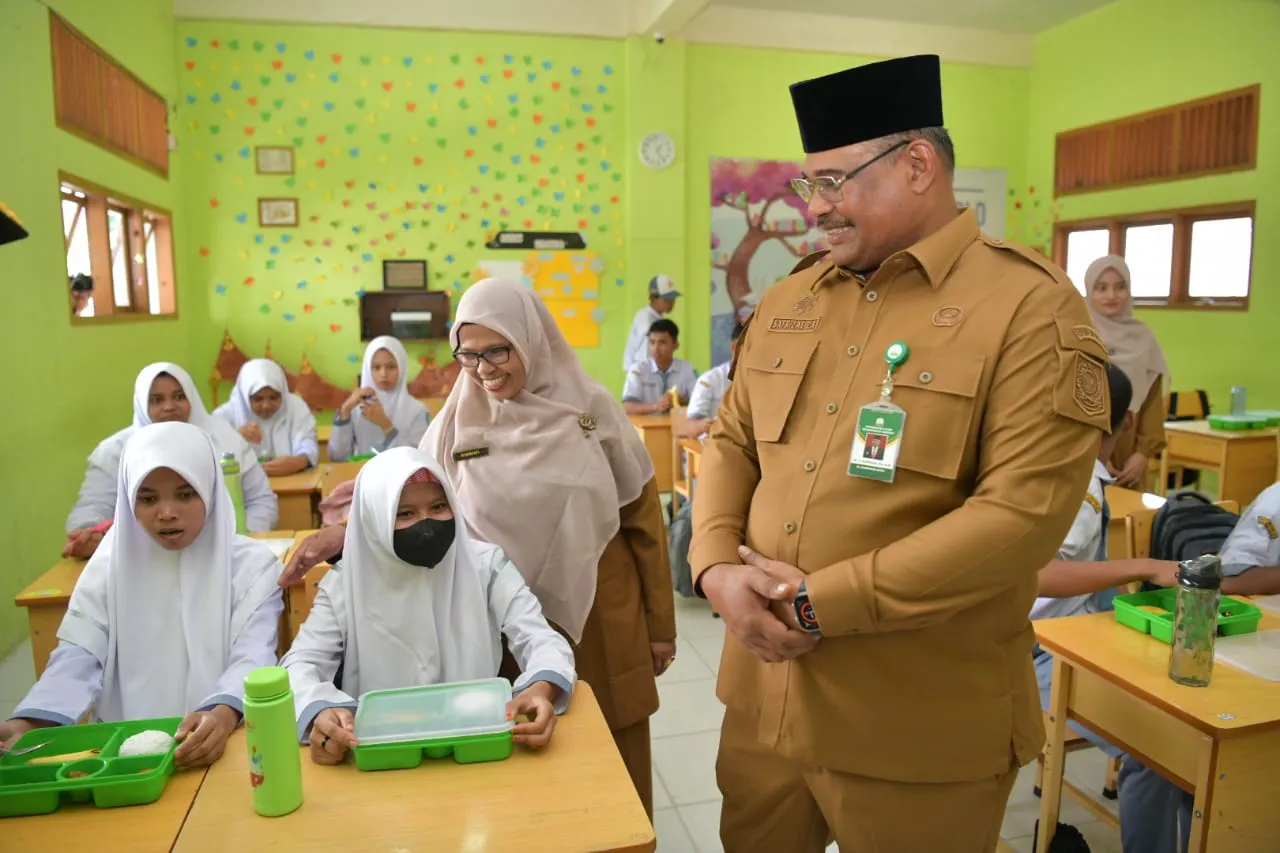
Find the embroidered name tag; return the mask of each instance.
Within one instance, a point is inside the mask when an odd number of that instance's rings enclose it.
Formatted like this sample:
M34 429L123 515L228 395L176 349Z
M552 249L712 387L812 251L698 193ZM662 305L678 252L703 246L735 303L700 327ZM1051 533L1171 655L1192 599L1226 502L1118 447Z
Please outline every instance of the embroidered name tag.
M821 319L804 319L782 318L775 317L770 320L769 331L774 332L811 332L817 330Z
M1093 495L1086 493L1084 497L1085 502L1089 504L1094 510L1096 512L1100 513L1102 509L1101 503Z
M490 451L488 447L478 447L470 449L455 451L452 455L454 462L466 461L479 458L487 457Z

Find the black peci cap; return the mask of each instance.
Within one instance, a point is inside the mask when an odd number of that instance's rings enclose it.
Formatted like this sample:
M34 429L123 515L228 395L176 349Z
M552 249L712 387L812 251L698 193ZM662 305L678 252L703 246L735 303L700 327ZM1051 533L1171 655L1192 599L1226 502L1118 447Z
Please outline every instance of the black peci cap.
M0 245L16 241L27 237L28 233L16 216L4 204L0 202Z

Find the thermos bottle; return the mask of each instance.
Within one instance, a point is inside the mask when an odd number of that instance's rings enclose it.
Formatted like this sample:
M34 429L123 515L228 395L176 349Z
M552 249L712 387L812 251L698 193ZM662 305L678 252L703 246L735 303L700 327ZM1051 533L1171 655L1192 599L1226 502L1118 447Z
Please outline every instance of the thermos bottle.
M1222 582L1221 559L1211 554L1180 563L1177 575L1177 591L1169 666L1169 678L1180 684L1199 687L1209 686L1213 665L1220 589Z
M240 465L234 454L228 452L221 456L221 467L226 487L229 493L235 510L236 532L242 535L247 533L246 515Z
M294 701L286 669L276 666L256 668L245 677L244 717L254 808L261 815L269 817L285 815L297 809L303 802L300 755Z

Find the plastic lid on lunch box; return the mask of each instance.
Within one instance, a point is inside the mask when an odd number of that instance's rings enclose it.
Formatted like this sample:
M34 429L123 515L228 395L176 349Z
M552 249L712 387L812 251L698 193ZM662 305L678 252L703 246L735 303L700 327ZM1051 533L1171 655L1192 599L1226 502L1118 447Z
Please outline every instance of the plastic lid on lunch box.
M514 724L506 718L506 707L512 697L511 685L502 677L483 680L369 692L361 697L355 719L355 734L361 746L444 739L497 733L510 730Z

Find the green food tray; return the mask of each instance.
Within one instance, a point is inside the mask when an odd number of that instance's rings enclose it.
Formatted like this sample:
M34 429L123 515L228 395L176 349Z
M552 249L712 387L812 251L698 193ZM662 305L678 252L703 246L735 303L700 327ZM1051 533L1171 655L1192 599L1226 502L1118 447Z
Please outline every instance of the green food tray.
M1211 428L1222 430L1245 430L1265 428L1268 424L1268 418L1264 415L1250 414L1240 415L1209 415L1208 420Z
M1280 411L1274 410L1258 410L1245 412L1247 416L1264 419L1267 427L1280 425Z
M360 455L355 455L348 457L347 462L366 462L374 458L375 454L364 454Z
M1117 596L1114 600L1115 621L1142 633L1147 633L1164 643L1171 644L1173 632L1173 613L1176 603L1176 589L1166 588ZM1219 601L1217 634L1222 637L1256 632L1262 615L1259 608L1247 602L1227 596L1222 596ZM1154 613L1139 609L1144 606L1159 607L1164 612Z
M410 769L420 766L425 758L441 759L452 756L456 763L465 764L499 761L510 757L513 751L512 735L510 731L453 738L432 739L380 745L358 746L353 749L356 767L363 771Z
M0 817L28 816L53 813L65 802L92 802L100 808L149 804L160 798L174 769L173 746L167 753L124 757L118 757L119 748L127 738L144 731L157 730L173 735L182 721L180 717L126 722L40 728L27 733L12 746L14 751L47 742L41 749L22 755L7 753L0 757ZM98 749L97 756L46 764L32 764L28 762L42 757L77 753ZM87 773L82 777L73 777L72 773Z

